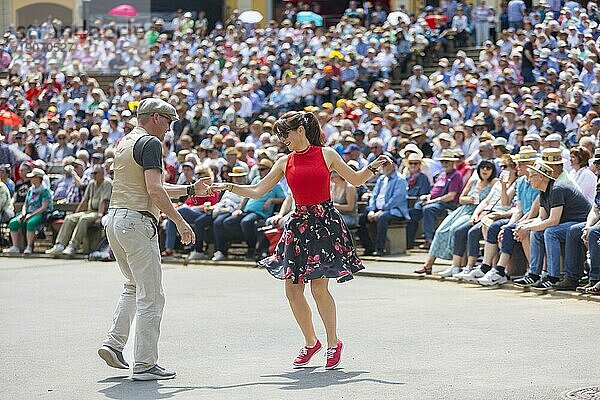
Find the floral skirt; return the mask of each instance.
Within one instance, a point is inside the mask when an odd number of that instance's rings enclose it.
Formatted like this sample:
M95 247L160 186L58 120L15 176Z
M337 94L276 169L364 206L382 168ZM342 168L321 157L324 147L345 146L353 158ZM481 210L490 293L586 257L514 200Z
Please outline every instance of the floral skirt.
M308 206L299 206L285 225L283 233L276 247L273 255L262 260L258 264L266 269L275 277L282 280L290 279L295 283L305 283L313 279L326 278L336 278L339 284L353 278L353 274L365 268L356 253L351 235L340 214L334 207L332 201L329 200L320 204Z

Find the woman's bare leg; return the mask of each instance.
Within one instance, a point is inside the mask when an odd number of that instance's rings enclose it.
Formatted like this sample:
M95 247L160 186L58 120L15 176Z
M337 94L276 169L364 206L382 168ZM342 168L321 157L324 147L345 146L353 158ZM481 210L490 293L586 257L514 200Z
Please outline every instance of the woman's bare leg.
M294 316L304 336L306 346L311 347L315 345L317 340L312 319L312 313L309 305L304 295L305 284L294 284L289 278L285 282L285 292Z
M311 281L311 291L316 303L321 318L324 324L327 335L327 347L336 347L338 343L336 313L336 307L335 302L328 289L329 279L325 278Z

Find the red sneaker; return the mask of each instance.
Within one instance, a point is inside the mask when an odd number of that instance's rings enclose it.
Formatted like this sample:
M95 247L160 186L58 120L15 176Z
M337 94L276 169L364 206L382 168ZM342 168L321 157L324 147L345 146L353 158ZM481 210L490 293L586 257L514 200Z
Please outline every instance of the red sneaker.
M343 347L342 341L338 340L338 343L336 347L327 348L326 357L327 357L325 369L334 369L340 364L341 360L341 355Z
M308 364L313 355L320 351L322 347L321 342L317 339L316 343L313 347L309 347L305 346L301 348L297 357L293 362L293 366L303 366Z

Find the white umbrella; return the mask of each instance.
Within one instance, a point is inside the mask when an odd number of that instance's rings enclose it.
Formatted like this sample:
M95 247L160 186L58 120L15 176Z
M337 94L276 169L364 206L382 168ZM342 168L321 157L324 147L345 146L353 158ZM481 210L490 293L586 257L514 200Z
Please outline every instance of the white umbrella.
M260 22L263 18L263 16L260 12L256 11L244 11L239 15L238 19L244 23L253 24Z
M410 19L408 15L404 13L399 11L394 11L396 12L392 12L388 15L387 20L390 24L394 25L398 25L400 22L404 22L406 24L410 24Z

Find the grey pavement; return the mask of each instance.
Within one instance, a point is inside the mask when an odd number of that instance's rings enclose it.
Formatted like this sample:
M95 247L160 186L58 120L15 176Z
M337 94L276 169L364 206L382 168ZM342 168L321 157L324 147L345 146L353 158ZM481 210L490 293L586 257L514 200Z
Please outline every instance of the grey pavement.
M310 368L293 369L290 363L303 342L283 295L283 285L262 270L250 268L164 265L166 303L160 346L160 364L179 373L175 380L158 382L132 382L125 371L108 368L95 353L109 325L123 283L115 264L45 259L0 258L0 328L2 377L0 381L0 399L345 399L560 399L566 391L598 383L597 333L600 326L597 303L424 280L401 280L361 277L342 285L331 284L339 309L339 332L346 345L341 369L325 372L323 351ZM132 346L129 342L123 354L132 363ZM324 330L315 314L317 332L324 341Z

